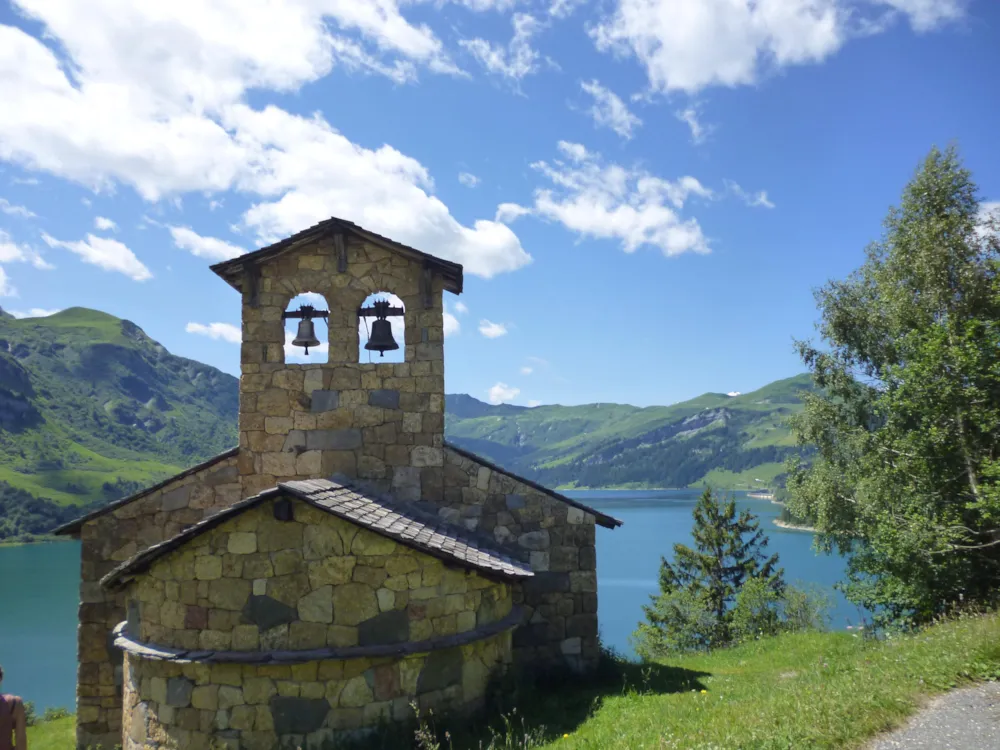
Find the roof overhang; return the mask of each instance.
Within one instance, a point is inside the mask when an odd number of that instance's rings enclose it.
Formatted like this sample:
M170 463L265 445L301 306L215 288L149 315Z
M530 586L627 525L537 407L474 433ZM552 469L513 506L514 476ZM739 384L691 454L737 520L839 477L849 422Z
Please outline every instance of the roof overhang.
M303 247L321 238L338 235L344 236L350 234L423 265L427 269L441 277L444 283L444 289L457 295L463 292L463 268L460 264L442 259L373 232L349 221L332 217L276 243L233 259L212 265L210 269L235 289L242 292L248 269L268 262L284 254Z

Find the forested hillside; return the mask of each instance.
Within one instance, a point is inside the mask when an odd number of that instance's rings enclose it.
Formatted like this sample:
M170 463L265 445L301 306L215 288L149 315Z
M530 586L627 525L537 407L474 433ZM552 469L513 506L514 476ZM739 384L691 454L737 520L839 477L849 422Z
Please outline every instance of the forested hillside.
M707 482L720 487L748 487L771 482L782 472L784 458L798 451L786 424L787 417L803 408L801 393L813 388L810 376L801 375L770 384L754 392L732 397L714 392L671 406L638 407L605 403L576 406L541 406L532 408L503 405L494 407L463 395L446 397L446 434L451 441L546 485L565 487L683 487Z

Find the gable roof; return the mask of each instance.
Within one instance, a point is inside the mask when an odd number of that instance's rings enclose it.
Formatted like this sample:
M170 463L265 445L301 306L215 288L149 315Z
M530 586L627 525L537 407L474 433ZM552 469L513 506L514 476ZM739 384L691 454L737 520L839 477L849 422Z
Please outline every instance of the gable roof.
M268 500L284 496L291 496L323 511L424 553L502 580L519 580L533 576L531 568L486 536L449 523L436 516L407 504L397 503L345 480L315 479L285 482L239 502L193 525L171 538L144 550L111 571L101 579L101 586L116 588L123 586L136 575L148 570L152 563L209 530Z
M363 228L352 222L335 217L331 217L274 244L214 265L209 268L240 292L244 282L244 272L248 266L263 263L324 236L340 232L349 233L430 267L442 275L445 289L459 295L463 288L463 267L459 264L439 258Z
M446 448L487 468L493 471L509 477L557 500L590 514L594 516L597 523L606 528L613 529L624 524L621 520L596 510L584 504L533 481L520 476L497 465L472 452L459 447L453 443L446 440L444 444Z
M238 447L234 447L205 461L135 493L98 508L58 527L50 533L57 535L70 535L79 533L84 524L142 498L179 480L204 470L228 458L235 457L238 453Z

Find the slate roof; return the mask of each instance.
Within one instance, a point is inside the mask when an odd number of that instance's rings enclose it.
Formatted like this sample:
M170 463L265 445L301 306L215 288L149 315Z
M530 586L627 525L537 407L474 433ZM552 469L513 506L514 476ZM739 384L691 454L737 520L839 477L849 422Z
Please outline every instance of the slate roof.
M518 475L490 462L477 454L459 447L453 443L446 440L444 444L446 448L491 470L509 477L551 497L594 516L597 523L606 528L613 529L624 524L621 520L596 510L582 503L535 482Z
M331 217L278 242L266 247L211 266L212 270L238 291L242 291L244 276L243 272L248 265L268 261L288 251L337 231L353 234L363 239L410 258L427 264L439 273L444 280L444 289L460 295L463 289L463 267L459 264L439 258L363 228L352 222L335 217Z
M221 462L225 459L236 456L238 452L238 447L234 447L209 459L133 494L112 502L62 525L51 531L55 535L70 535L79 533L84 524L152 493L188 476L199 472Z
M529 565L516 559L512 552L500 546L487 536L449 523L436 516L404 503L398 503L354 484L343 478L300 480L280 483L275 487L239 502L191 526L175 536L141 552L108 573L101 581L102 585L111 588L121 587L136 575L146 571L155 560L179 548L201 534L268 500L284 496L291 496L312 506L422 552L496 578L507 580L519 580L533 576Z

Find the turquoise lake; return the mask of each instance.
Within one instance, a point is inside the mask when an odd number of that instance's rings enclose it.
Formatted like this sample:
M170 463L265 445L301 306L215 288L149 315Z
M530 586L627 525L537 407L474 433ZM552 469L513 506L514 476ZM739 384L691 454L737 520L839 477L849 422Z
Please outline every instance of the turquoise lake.
M74 707L77 590L79 569L79 543L69 542L0 548L0 663L5 669L4 692L12 692L34 702L39 711L52 706ZM675 542L690 542L691 513L699 492L692 490L659 491L593 491L566 493L624 521L624 525L614 531L597 528L600 630L604 641L624 653L630 653L628 637L642 616L642 606L656 589L660 555L669 555ZM749 499L737 492L738 506L752 509L771 538L769 550L778 553L788 581L810 583L829 588L843 576L844 560L835 556L818 556L811 550L812 534L781 529L772 525L781 507L766 501ZM832 627L840 629L860 621L859 613L835 592Z

